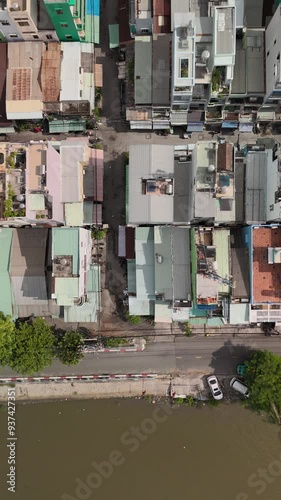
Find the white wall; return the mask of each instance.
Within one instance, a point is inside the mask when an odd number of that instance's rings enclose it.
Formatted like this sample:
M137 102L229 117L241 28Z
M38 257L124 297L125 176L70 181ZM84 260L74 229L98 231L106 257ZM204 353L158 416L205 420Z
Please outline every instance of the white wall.
M17 25L13 20L10 15L9 11L4 10L0 10L0 30L6 38L8 42L17 41L21 41L24 39L23 38L17 27ZM7 21L11 24L7 26L1 24L1 21ZM10 36L10 34L16 34L19 35L15 38Z
M267 149L268 158L267 167L266 190L266 201L265 199L266 207L266 218L268 222L275 221L280 221L280 212L281 214L280 206L280 202L275 203L275 192L280 184L280 173L278 170L278 160L272 161L272 151ZM274 205L274 209L270 210L270 205Z
M266 92L265 101L271 93L274 88L275 88L276 82L280 77L280 61L277 60L277 56L281 51L281 4L276 11L268 26L266 30L265 38L266 42L265 52L266 66ZM274 75L275 71L275 65L277 65L277 74Z

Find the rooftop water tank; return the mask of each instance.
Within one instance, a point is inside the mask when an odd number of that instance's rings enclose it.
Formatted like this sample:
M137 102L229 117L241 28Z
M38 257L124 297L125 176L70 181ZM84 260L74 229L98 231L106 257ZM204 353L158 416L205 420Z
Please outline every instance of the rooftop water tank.
M201 58L203 62L206 62L210 57L210 52L208 50L204 50L201 55Z
M215 165L211 164L210 164L207 169L209 173L210 172L211 173L215 171Z
M16 200L20 202L24 201L25 196L22 194L20 194L16 196Z

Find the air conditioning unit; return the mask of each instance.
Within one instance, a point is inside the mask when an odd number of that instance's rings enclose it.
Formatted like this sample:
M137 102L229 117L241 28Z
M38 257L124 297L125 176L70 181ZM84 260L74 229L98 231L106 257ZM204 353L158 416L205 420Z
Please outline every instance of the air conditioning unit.
M182 48L184 48L188 49L189 47L189 41L187 40L182 40L181 44Z

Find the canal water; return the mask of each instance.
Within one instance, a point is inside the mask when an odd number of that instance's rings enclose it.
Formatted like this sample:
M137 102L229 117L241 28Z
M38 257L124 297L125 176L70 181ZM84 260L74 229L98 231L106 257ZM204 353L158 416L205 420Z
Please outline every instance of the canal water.
M0 417L0 500L229 500L281 500L281 455L280 428L238 405L203 406L199 408L178 407L171 410L168 406L141 400L100 400L95 401L71 401L48 403L18 404L16 411L16 493L9 491L7 482L8 458L13 459L13 449L6 446L14 441L7 441L7 411L2 409Z

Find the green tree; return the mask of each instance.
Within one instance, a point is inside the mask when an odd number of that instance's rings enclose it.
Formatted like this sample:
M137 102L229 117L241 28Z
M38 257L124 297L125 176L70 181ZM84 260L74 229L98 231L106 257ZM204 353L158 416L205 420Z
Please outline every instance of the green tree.
M281 409L281 357L278 356L268 351L257 351L249 362L245 362L246 368L245 376L246 384L248 385L250 394L249 403L253 408L262 411L273 412L280 417Z
M15 325L10 316L6 316L0 311L0 365L4 366L10 363L15 336Z
M15 339L10 364L13 369L22 374L32 374L40 372L43 369L51 364L54 351L54 335L51 329L42 318L37 318L31 323L22 323L15 331Z
M78 332L74 331L70 331L65 333L61 340L57 344L57 357L63 364L68 365L74 365L78 364L83 357L82 348L83 350L83 338Z

